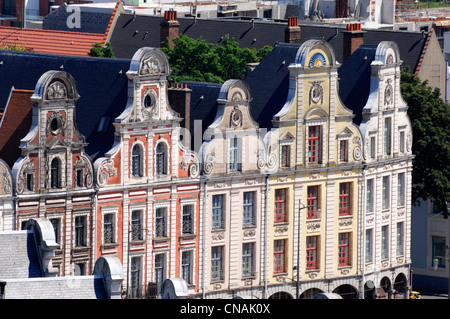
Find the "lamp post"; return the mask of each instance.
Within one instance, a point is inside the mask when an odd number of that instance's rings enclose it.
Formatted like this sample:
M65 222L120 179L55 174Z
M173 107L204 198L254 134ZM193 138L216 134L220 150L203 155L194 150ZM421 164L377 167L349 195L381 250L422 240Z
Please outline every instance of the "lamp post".
M308 208L308 206L306 206L301 203L301 199L299 199L298 219L297 240L297 264L296 268L297 272L296 285L296 299L299 299L299 292L300 266L300 235L301 215L301 210ZM319 207L318 206L316 212L320 213L321 211Z

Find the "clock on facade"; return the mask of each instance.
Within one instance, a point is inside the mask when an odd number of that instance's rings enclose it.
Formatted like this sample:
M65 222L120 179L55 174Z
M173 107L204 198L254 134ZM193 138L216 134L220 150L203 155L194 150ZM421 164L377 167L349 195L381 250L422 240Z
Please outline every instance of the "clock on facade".
M49 85L47 92L47 99L51 100L52 99L63 99L67 97L67 92L66 88L63 83L59 82L60 81L56 81Z
M310 61L310 67L317 67L326 66L326 62L325 58L323 54L318 52L313 55Z

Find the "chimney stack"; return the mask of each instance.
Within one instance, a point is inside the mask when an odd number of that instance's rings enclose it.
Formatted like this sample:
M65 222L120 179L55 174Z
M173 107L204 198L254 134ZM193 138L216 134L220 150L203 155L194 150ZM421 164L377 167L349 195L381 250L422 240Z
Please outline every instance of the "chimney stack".
M343 56L343 62L345 62L354 52L360 45L364 44L364 35L365 31L362 30L361 23L352 23L346 25L346 31L344 31Z
M301 29L299 25L299 21L298 17L289 17L288 20L288 26L285 30L285 42L288 43L300 43L301 35Z
M191 94L192 90L187 87L187 84L178 84L178 83L168 89L168 94L169 104L183 119L180 125L190 131L190 114ZM190 144L190 140L185 142Z
M177 20L177 11L165 11L164 14L164 18L162 22L161 21L160 36L160 42L162 47L163 42L168 41L170 46L168 47L173 48L173 39L179 36L179 23Z

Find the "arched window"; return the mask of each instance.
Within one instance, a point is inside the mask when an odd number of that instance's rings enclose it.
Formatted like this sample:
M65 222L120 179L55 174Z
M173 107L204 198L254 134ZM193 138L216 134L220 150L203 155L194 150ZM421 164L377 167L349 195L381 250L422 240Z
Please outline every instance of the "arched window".
M50 174L51 180L51 188L60 188L60 163L58 159L56 158L54 158L51 163L51 170Z
M135 145L132 150L131 166L132 172L132 176L139 177L143 176L143 171L142 164L143 166L142 155L142 149L139 145Z
M156 151L156 174L167 174L167 148L165 144L161 142L157 144Z

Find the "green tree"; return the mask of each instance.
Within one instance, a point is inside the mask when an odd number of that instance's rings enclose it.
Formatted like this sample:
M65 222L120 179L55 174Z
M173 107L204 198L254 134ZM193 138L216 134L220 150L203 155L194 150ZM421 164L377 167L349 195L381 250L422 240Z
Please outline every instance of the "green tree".
M405 68L401 73L401 86L403 98L408 105L408 114L411 121L413 133L413 138L412 151L415 156L413 163L412 180L413 178L412 197L414 203L418 204L419 199L432 199L440 210L444 211L444 216L448 216L449 212L445 202L450 200L450 106L441 99L439 89L429 87L427 81L420 81L416 75L410 73L409 68Z
M247 72L247 64L260 62L272 49L269 45L258 50L245 48L240 48L238 43L227 36L226 35L221 44L213 44L207 43L203 38L193 39L185 35L181 35L173 40L173 48L170 48L168 42L164 43L161 49L165 52L168 57L172 73L172 77L176 81L189 80L193 81L222 83L229 79L243 79Z
M94 57L98 57L115 58L110 42L106 42L104 46L103 47L100 43L96 43L92 45L92 47L88 53L88 55Z
M35 49L26 47L26 45L20 45L16 43L11 43L4 45L0 45L0 49L5 50L17 51L30 52L35 51L33 50Z

